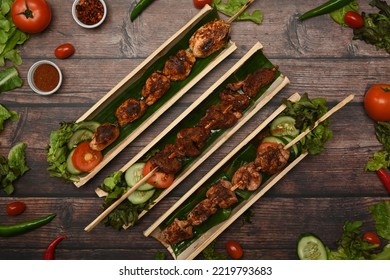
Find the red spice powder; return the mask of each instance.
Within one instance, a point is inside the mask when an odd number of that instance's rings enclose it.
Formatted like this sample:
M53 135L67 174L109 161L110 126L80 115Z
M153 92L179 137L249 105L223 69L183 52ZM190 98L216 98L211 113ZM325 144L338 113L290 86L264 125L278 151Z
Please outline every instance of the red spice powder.
M45 92L49 92L56 88L59 82L60 77L58 72L56 68L53 66L49 64L40 64L35 70L33 76L33 80L36 87L40 90Z
M79 20L85 24L89 25L93 25L97 23L103 18L104 12L104 8L102 4L99 0L80 0L78 4L76 6L77 16Z

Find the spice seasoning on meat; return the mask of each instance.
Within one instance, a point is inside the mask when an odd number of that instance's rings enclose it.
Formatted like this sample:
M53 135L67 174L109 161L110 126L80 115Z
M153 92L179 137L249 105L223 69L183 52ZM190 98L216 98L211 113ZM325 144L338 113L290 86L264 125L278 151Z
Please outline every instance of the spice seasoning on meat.
M45 92L49 92L55 89L59 82L60 77L58 72L56 68L53 66L49 64L40 64L35 70L33 76L33 80L36 87L40 90Z
M77 16L79 20L85 24L89 25L93 25L98 23L103 17L104 13L104 8L102 4L99 0L80 0L78 4L76 6Z

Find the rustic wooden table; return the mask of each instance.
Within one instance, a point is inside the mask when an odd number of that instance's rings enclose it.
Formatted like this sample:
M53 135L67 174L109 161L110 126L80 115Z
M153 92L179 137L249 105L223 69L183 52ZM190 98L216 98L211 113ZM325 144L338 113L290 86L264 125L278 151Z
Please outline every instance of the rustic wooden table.
M296 92L307 92L312 97L326 97L331 107L349 94L355 94L354 100L332 117L333 138L326 146L325 152L319 156L306 158L250 209L253 214L250 224L238 220L217 238L216 249L222 252L226 242L231 239L239 241L244 249L244 259L297 259L295 248L298 234L308 231L318 234L328 246L333 246L340 234L345 220L364 220L367 228L374 227L367 208L370 204L389 198L375 174L364 172L364 165L372 153L380 148L374 133L374 122L365 115L362 103L365 90L372 84L390 82L389 54L361 41L353 41L351 29L338 26L326 15L302 23L297 20L299 14L323 2L319 0L309 2L302 0L256 1L249 9L261 9L264 13L264 21L260 26L250 22L233 22L231 38L238 46L237 50L203 79L103 169L97 176L80 188L59 179L50 177L47 171L46 152L50 131L58 129L60 121L74 121L87 110L198 12L190 0L156 1L134 22L130 21L129 14L136 0L106 1L109 11L106 22L97 29L89 30L79 27L74 21L71 14L72 1L49 0L53 13L53 19L47 31L32 36L20 49L23 61L18 69L26 84L21 88L0 94L0 103L21 115L17 122L8 121L0 137L0 153L5 156L11 147L19 141L27 144L27 162L32 169L15 183L16 191L10 196L0 192L0 223L14 223L56 212L57 216L51 223L24 235L0 239L0 259L42 259L46 246L59 234L67 235L67 239L61 242L56 251L56 259L153 259L157 251L167 252L161 244L152 238L145 238L142 232L189 188L257 126L279 105L282 99ZM265 54L292 82L179 186L154 208L134 227L126 231L117 231L100 224L88 234L84 229L101 211L102 200L96 196L95 189L107 175L119 169L146 145L252 47L258 41L263 44ZM56 61L64 73L64 82L59 92L47 97L35 95L27 84L27 71L32 64L41 59ZM54 48L65 42L73 43L77 52L70 58L60 61L54 57ZM9 217L4 210L6 204L15 200L25 201L27 210L21 216ZM365 1L361 1L362 11L371 9Z

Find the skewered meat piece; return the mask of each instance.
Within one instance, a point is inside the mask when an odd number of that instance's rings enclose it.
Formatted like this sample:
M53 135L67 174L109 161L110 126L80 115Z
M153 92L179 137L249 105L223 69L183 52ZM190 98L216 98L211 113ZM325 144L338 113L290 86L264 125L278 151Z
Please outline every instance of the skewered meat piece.
M172 144L167 144L164 148L164 149L160 151L151 158L151 161L153 168L158 167L161 172L175 174L182 169L182 164L180 160L176 157L170 157L171 154L175 154L177 150L176 146Z
M187 50L179 50L177 54L175 55L171 55L165 63L163 71L163 74L167 76L170 80L175 81L181 81L186 79L186 78L190 73L194 64L195 64L196 60L195 56L189 51Z
M200 153L210 135L210 131L200 126L197 126L189 128L185 128L179 131L176 138L176 144L178 148L181 152L187 156L194 157L198 156Z
M145 112L147 108L145 102L141 100L137 100L133 98L128 98L130 99L125 100L117 109L115 114L118 120L119 125L122 127L127 124L132 122L141 117Z
M163 240L164 240L170 244L173 245L182 241L193 237L192 225L191 224L188 220L180 220L176 218L175 218L173 222L166 228L161 232L161 236Z
M289 158L290 154L289 150L284 149L283 145L281 144L272 143L272 145L263 145L264 143L259 146L257 153L257 156L255 160L255 164L257 168L261 171L271 175L276 173L282 170L287 163Z
M241 118L242 116L242 111L249 105L250 101L249 97L247 95L234 92L230 90L225 90L220 93L221 104L223 109L230 107L231 108L231 112L237 117L235 118Z
M238 202L238 200L236 196L234 191L231 190L232 185L229 181L225 180L221 180L217 182L217 183L210 187L210 188L206 193L206 197L211 200L212 200L214 204L218 205L218 207L223 208L228 208Z
M230 24L224 22L224 21L216 19L207 23L202 26L196 31L194 33L189 40L189 46L193 53L196 58L204 58L219 50L225 46L229 39L230 28Z
M258 189L261 184L262 180L262 176L258 170L257 172L256 166L253 161L249 163L244 165L239 168L238 169L234 174L232 180L232 184L234 185L239 184L239 189L246 189L250 191L254 191L254 190Z
M211 215L215 214L218 209L216 204L210 199L204 199L195 206L192 211L188 214L187 219L193 226L197 226L201 224L207 220Z
M201 118L198 124L206 128L211 130L215 130L232 127L237 121L237 118L232 112L224 110L220 104L216 105L214 105L210 107L207 111L205 117Z
M277 67L271 69L267 68L263 68L259 69L253 73L249 74L245 79L245 80L234 83L231 83L226 86L233 91L237 91L241 88L245 94L249 97L255 97L258 93L261 88L272 82L275 78Z
M101 151L103 150L112 143L118 138L120 133L117 125L110 123L102 123L96 130L90 143L90 148L97 151Z
M149 107L153 104L159 99L167 92L170 87L170 81L168 77L159 71L156 71L147 79L143 87L141 95L145 98L145 102Z

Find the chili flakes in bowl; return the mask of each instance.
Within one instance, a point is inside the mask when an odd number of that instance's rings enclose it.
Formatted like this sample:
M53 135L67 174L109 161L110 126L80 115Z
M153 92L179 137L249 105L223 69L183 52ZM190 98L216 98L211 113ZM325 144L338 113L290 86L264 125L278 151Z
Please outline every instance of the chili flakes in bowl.
M81 26L85 28L94 28L100 25L104 20L106 16L107 12L107 8L105 2L102 0L76 0L73 5L72 10L72 14L76 22Z

